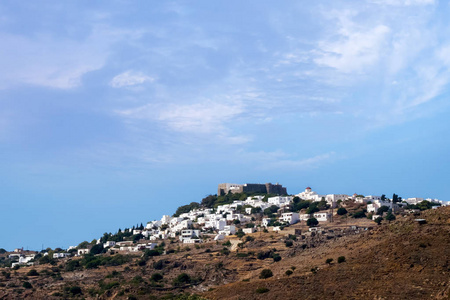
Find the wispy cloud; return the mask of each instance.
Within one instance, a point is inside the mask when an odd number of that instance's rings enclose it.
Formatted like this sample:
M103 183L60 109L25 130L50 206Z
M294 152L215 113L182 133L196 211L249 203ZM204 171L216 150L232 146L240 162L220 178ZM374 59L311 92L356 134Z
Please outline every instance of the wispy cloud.
M281 150L270 152L262 151L254 152L242 150L233 155L237 160L248 163L257 162L258 169L263 170L295 170L302 171L309 170L321 167L324 164L332 162L334 160L338 159L337 154L333 151L313 156L314 157L298 158L294 158L292 154L288 154Z
M110 85L111 87L116 88L126 87L138 85L142 84L146 82L153 82L155 79L152 77L145 75L144 73L130 70L129 70L117 75L111 80Z
M367 28L352 21L352 17L355 17L355 12L349 11L344 12L335 12L334 15L338 15L338 28L337 32L326 39L319 42L318 52L314 62L320 65L330 67L345 73L355 72L362 73L369 67L377 63L380 58L382 51L385 47L390 32L390 28L383 24L379 24L373 27Z
M222 103L209 100L190 104L155 104L151 103L135 108L117 111L116 113L130 121L153 122L157 122L159 126L168 130L198 136L211 136L215 135L217 139L230 144L238 144L247 142L249 138L239 135L233 135L228 127L233 120L243 113L245 109L243 104L237 101L233 101Z
M73 38L56 36L46 32L40 32L32 36L0 32L0 38L2 42L0 49L0 66L2 70L0 74L0 90L24 84L61 89L70 89L79 86L84 75L90 72L101 69L106 63L112 51L111 46L125 38L132 40L140 37L142 31L134 30L116 29L104 24L92 24L91 31L84 37Z

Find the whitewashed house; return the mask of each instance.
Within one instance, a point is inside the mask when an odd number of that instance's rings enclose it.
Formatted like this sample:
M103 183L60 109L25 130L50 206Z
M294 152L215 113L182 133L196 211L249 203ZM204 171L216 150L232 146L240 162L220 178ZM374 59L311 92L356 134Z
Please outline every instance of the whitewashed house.
M277 197L272 197L268 198L268 202L270 205L274 205L278 206L278 207L287 205L292 201L293 197L289 196L275 196Z
M367 205L367 212L374 212L376 213L378 209L382 206L386 206L390 209L392 209L392 202L378 200L374 200L373 202Z
M169 224L171 219L172 218L168 215L163 215L163 217L161 219L161 223L162 225Z
M199 237L200 235L200 230L189 229L185 229L181 231L180 238L179 236L180 241L183 241L187 239L195 239Z
M57 259L69 257L71 256L71 253L54 253L53 256L54 259Z
M262 221L261 225L265 227L268 227L270 225L271 219L269 218L263 218Z
M78 256L79 256L83 255L88 254L90 253L90 249L86 249L88 248L84 249L78 249L77 252Z
M113 247L117 244L116 243L115 241L106 241L103 245L104 248Z
M233 225L226 225L228 226L224 226L224 229L220 231L219 230L219 234L228 235L234 235L236 232L236 227Z
M313 214L314 218L315 218L320 222L328 221L329 219L329 214L326 212L318 212Z
M312 191L310 187L307 187L304 192L302 192L296 195L298 197L301 199L306 200L316 201L320 201L324 196L320 195L319 196L316 192Z
M291 225L296 223L300 220L299 215L298 213L293 212L289 212L287 213L283 213L280 218L279 220L283 222L285 222Z
M253 233L257 231L257 228L255 227L251 228L243 228L242 230L245 234L249 234Z

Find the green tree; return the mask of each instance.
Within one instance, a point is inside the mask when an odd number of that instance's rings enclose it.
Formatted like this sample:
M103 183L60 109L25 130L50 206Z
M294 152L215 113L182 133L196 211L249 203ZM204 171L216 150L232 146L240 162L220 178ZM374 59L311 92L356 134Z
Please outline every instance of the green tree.
M380 225L382 221L382 217L378 217L374 220L375 222L376 223L379 225Z
M386 198L385 194L382 194L381 197L381 201L385 201L386 199Z
M312 227L317 226L319 223L317 219L315 218L311 218L307 220L307 226Z
M396 219L395 215L393 214L391 214L393 213L389 211L386 216L385 219L388 221L392 221Z
M89 242L85 241L81 242L77 247L79 249L84 249L88 247L90 245Z
M337 214L339 215L343 215L347 214L347 210L345 208L341 207L337 210Z
M353 213L352 217L355 218L362 218L366 217L366 216L363 210L359 210L361 211L357 211Z
M380 216L385 212L389 211L389 207L388 206L384 206L384 205L380 207L377 211L377 215L381 215Z
M399 199L398 195L394 193L392 198L392 202L395 203L400 202Z
M330 258L326 259L326 264L331 264L333 260L333 258Z
M100 243L95 245L91 248L90 253L92 253L94 255L102 253L102 252L104 248L103 249L103 244Z

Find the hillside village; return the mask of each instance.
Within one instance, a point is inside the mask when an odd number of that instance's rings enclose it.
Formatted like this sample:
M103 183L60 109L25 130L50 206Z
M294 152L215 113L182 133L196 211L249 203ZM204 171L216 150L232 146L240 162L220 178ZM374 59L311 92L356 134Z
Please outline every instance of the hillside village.
M284 287L302 286L305 298L321 299L325 298L428 299L434 295L450 295L450 284L448 280L449 210L448 202L432 199L411 198L403 199L394 193L391 200L384 195L373 196L334 194L320 195L308 187L301 193L289 195L281 185L251 185L221 184L216 195L209 195L200 201L180 206L172 216L165 215L160 219L112 233L106 233L100 238L64 249L59 248L36 251L16 249L12 253L0 248L0 299L7 299L223 299L297 299L297 289ZM325 284L329 289L316 289Z
M181 206L173 216L163 215L160 220L151 221L144 225L138 226L113 234L106 233L98 239L90 243L84 242L77 246L72 246L65 250L57 248L50 253L53 259L58 259L89 254L94 249L94 254L105 251L123 253L130 253L154 249L165 240L177 240L184 244L197 244L209 241L220 241L231 235L241 236L259 231L271 231L278 232L294 224L303 222L309 226L311 232L319 229L321 225L331 223L334 216L347 214L346 206L357 205L358 209L348 217L359 218L366 217L379 224L383 218L387 220L394 220L396 214L415 211L449 205L450 203L436 199L412 198L403 199L394 194L391 200L384 196L333 194L320 195L309 187L299 194L293 195L287 195L287 189L278 184L227 184L219 184L218 195L211 195L203 199L201 204L194 202L188 205ZM33 265L37 254L33 251L26 252L21 249L16 249L8 257L11 262L11 267ZM49 251L41 251L39 257L48 255Z

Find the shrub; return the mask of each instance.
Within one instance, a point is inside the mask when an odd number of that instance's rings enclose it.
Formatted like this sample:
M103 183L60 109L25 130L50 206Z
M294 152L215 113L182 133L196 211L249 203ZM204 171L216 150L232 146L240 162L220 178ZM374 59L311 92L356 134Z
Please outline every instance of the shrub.
M226 242L222 243L222 246L231 246L232 245L230 241L229 240Z
M380 225L383 219L381 218L383 217L378 217L373 221L376 223L379 225Z
M156 250L151 250L147 249L146 251L145 249L144 256L146 257L159 256L160 254L160 252Z
M146 261L143 259L142 259L138 261L138 265L141 266L145 266L146 265Z
M72 286L74 287L70 287L68 291L69 291L70 294L75 295L82 294L82 292L81 288L77 286Z
M355 218L363 218L367 216L365 215L364 211L360 210L361 211L355 211L357 212L353 213L352 217Z
M250 236L246 236L245 241L249 242L254 241L254 238Z
M262 251L257 254L257 259L263 260L270 257L272 254L272 252L270 251L265 251L267 252Z
M269 290L270 289L263 287L259 287L261 288L257 288L256 291L256 292L261 294L264 293L268 292Z
M260 279L264 279L272 277L273 275L272 271L269 269L263 269L260 274L259 277Z
M239 238L241 238L246 234L241 230L243 229L239 229L237 233L236 232L236 236Z
M396 219L395 215L390 212L388 212L385 218L386 220L391 221L395 220Z
M159 273L155 273L151 276L151 280L157 282L163 279L163 275L162 275Z
M31 283L29 282L23 282L23 285L22 286L27 289L31 289L32 287Z
M184 273L182 273L176 277L173 282L174 284L174 285L178 286L183 284L187 284L191 282L191 278L188 274Z
M221 251L222 254L225 255L229 255L230 254L230 250L228 248L224 247Z
M292 270L288 270L284 273L288 276L289 276L293 274L293 271Z
M315 218L311 218L307 220L307 226L312 227L317 226L319 223L317 219Z
M338 257L338 258L337 262L340 263L342 263L346 261L346 260L345 256L342 256Z
M338 209L337 212L338 215L343 215L347 214L347 210L344 208L342 207Z
M278 254L274 254L273 257L274 262L277 262L281 260L282 259L280 255Z
M102 281L100 281L99 284L100 288L104 291L112 289L116 287L119 287L120 285L120 283L116 281L111 282L107 283L105 283Z
M27 276L39 276L39 273L34 269L32 269L27 272Z
M332 258L328 258L328 260L327 258L325 263L327 264L331 264L333 260Z
M130 280L130 283L137 285L138 285L143 282L144 282L144 279L140 276L139 275L134 277Z
M293 246L293 242L291 240L287 240L285 243L286 247L292 247Z
M164 260L159 260L153 264L154 269L159 270L163 269L164 267Z
M68 271L73 271L77 269L80 269L81 268L79 260L72 260L68 262L67 262L65 266L65 270Z

